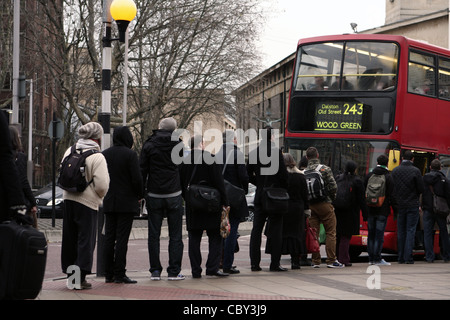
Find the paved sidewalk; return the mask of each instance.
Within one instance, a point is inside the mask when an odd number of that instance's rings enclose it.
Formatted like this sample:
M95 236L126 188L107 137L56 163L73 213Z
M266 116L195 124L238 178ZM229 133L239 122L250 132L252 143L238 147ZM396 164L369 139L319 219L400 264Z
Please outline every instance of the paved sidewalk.
M241 273L224 278L213 278L204 276L200 279L194 279L188 275L185 280L177 281L169 281L163 277L161 281L151 281L148 271L128 272L130 278L137 280L138 284L104 284L104 278L93 276L87 276L94 288L87 290L70 290L66 288L66 281L62 279L48 279L44 281L43 289L37 300L119 300L183 300L187 302L194 300L298 300L304 299L337 300L450 300L450 265L438 262L431 264L424 262L417 262L413 265L401 265L394 263L390 266L379 267L379 289L376 288L376 282L371 280L374 275L366 263L357 263L352 266L341 269L329 269L324 263L319 270L305 267L300 270L290 270L286 272L272 272L265 270L258 272L253 272L248 268L240 268Z
M262 247L262 271L254 272L250 271L248 248L252 223L241 223L239 231L241 235L239 239L240 250L235 257L235 262L242 273L224 278L208 277L204 275L201 279L194 279L190 276L189 261L187 254L187 237L183 237L185 242L182 273L187 277L183 281L168 281L163 272L162 281L150 281L146 248L147 220L135 220L128 253L135 269L134 256L145 260L145 266L139 265L137 269L126 271L129 277L139 282L135 284L105 284L104 278L93 275L87 276L94 288L86 290L69 290L66 286L66 280L61 277L45 278L38 300L179 300L178 306L192 305L194 301L225 300L256 301L260 304L265 301L310 300L450 300L450 264L439 260L434 263L419 261L412 265L398 264L395 260L395 256L391 257L392 266L369 266L366 258L362 257L353 266L340 269L327 268L325 263L318 269L303 267L299 270L290 270L286 272L270 272L268 268L270 261L270 256L264 253L264 240ZM40 221L39 227L49 238L49 246L60 246L60 220L53 229L50 221ZM168 238L163 229L161 244L161 255L167 255ZM203 265L207 256L207 237L204 237L202 243ZM283 255L282 265L290 268L290 259ZM167 264L167 256L163 256L160 261ZM321 246L322 256L325 256L324 246Z

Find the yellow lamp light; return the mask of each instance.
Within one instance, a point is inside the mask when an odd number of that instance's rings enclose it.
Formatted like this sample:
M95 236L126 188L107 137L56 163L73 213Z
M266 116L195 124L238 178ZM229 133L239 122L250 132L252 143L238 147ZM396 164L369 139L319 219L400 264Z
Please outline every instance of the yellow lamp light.
M133 0L114 0L110 6L110 12L112 17L116 22L118 26L120 42L125 42L125 33L129 23L131 21L134 19L137 13L137 9L135 4Z

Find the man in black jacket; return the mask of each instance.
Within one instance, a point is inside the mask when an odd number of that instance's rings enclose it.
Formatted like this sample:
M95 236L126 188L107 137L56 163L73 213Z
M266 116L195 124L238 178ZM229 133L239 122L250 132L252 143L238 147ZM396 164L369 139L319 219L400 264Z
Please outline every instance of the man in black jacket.
M425 257L427 262L433 262L435 258L433 247L434 247L434 226L436 222L438 224L442 250L441 255L445 262L450 262L450 244L447 227L447 218L436 214L433 211L433 199L432 195L433 191L437 196L445 197L450 206L450 182L441 170L441 162L437 159L433 159L430 165L431 171L424 175L423 179L425 188L423 193L422 202L423 215L424 233Z
M169 265L167 269L169 280L183 280L184 276L180 273L183 253L182 227L183 204L178 164L174 163L171 157L173 149L181 142L177 139L172 140L172 134L177 125L175 118L169 117L161 120L158 127L144 144L141 152L140 161L141 171L147 194L148 222L148 246L151 276L151 280L160 280L162 269L160 258L160 236L162 221L166 215L167 219L169 232Z
M249 180L244 160L244 156L237 146L237 140L236 133L232 130L226 130L223 135L224 143L217 157L222 157L224 165L222 172L224 179L230 183L244 190L246 195L248 192L248 184ZM248 210L247 203L245 200L241 202L241 207L230 207L229 219L231 228L229 236L224 240L223 257L223 270L225 273L236 274L240 271L233 267L234 255L237 244L238 232L238 228L241 220L248 215Z
M124 126L113 129L113 146L103 151L103 154L107 162L110 179L110 183L108 191L103 201L103 208L105 215L105 246L104 250L105 258L105 281L119 283L136 283L136 281L129 279L126 275L126 258L128 241L132 226L134 217L139 210L139 202L143 197L143 186L142 177L139 168L139 163L137 153L132 150L133 142L133 137L128 127Z
M247 170L250 182L256 186L255 200L254 201L255 211L253 225L250 240L250 249L251 271L258 271L262 270L260 266L261 256L261 236L267 220L270 225L270 236L272 240L270 271L284 271L288 270L280 265L282 250L282 228L283 226L282 213L276 217L269 217L262 209L262 200L264 187L273 185L278 187L287 189L288 185L288 173L286 168L281 150L274 145L272 131L272 127L266 127L261 141L258 147L249 153L249 162L247 166ZM266 161L270 159L270 163Z
M202 135L196 135L191 138L190 144L191 148L191 152L184 163L180 166L180 176L182 185L183 195L186 201L186 224L189 238L188 247L188 251L193 278L201 278L202 268L201 266L202 258L200 245L204 229L208 237L208 257L206 263L206 276L229 276L230 275L219 270L222 247L222 238L220 234L221 212L203 212L192 208L187 197L188 193L188 186L198 184L203 184L214 188L218 190L220 194L220 199L222 207L228 206L223 177L221 173L221 166L217 164L215 156L204 150L204 143Z
M385 189L385 199L381 207L374 207L368 206L368 215L367 219L368 225L368 235L367 248L369 256L369 264L384 265L391 265L382 258L381 253L384 241L384 233L388 217L391 212L391 207L394 211L394 214L397 214L397 209L394 196L393 198L394 186L394 182L392 176L391 176L387 167L389 159L387 155L383 154L377 158L377 166L365 177L365 186L367 189L368 180L373 174L380 175L384 175L386 180Z
M414 243L417 224L419 220L419 199L424 190L424 184L420 170L413 165L413 154L409 149L404 152L402 163L392 171L392 176L395 184L394 193L395 200L398 206L397 230L398 236L398 263L414 264L413 254Z

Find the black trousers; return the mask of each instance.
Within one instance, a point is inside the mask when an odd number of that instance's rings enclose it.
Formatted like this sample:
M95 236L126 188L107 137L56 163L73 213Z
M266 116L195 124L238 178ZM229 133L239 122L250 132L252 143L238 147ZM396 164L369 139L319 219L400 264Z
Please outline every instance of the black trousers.
M66 273L67 268L71 265L75 265L79 267L81 272L82 280L86 274L90 274L93 263L93 255L96 243L97 223L97 211L77 202L69 200L64 200L63 223L63 230L62 239L61 258L62 272Z
M222 240L219 227L214 229L210 229L206 231L208 238L208 256L206 264L206 275L213 275L219 271L220 262L222 253ZM192 273L193 276L200 276L202 271L201 265L202 261L201 248L201 242L203 230L191 230L187 232L189 237L188 246L188 250Z
M255 205L254 220L250 240L250 258L251 266L259 266L261 259L261 250L262 234L267 221L270 219L270 227L267 235L271 242L270 244L271 260L270 267L277 268L280 264L282 249L282 238L283 220L281 216L277 218L268 217L268 215L264 213L259 205Z
M128 246L128 242L132 227L134 214L132 212L128 213L105 212L105 240L104 244L105 278L123 278L126 274L126 259Z

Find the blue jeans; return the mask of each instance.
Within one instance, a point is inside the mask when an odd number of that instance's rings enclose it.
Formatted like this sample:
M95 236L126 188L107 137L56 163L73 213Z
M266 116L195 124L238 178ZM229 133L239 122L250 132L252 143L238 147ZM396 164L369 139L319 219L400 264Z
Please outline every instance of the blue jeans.
M416 229L419 218L419 207L412 207L410 208L400 208L398 211L397 223L398 245L398 263L413 263L413 250L414 246Z
M160 260L160 237L162 222L166 214L167 219L169 234L169 246L168 250L169 254L169 264L167 271L169 276L176 276L180 273L184 246L182 239L182 218L183 212L182 199L181 195L168 198L160 198L148 197L147 205L148 209L148 247L150 266L150 273L157 270L161 272L162 268Z
M441 254L442 258L446 261L450 260L450 244L448 234L446 219L445 217L441 217L437 215L432 212L425 210L423 213L424 235L425 255L426 261L434 261L435 257L434 249L434 233L435 235L434 226L436 222L439 228L440 234L441 248Z
M232 267L232 265L234 261L234 254L237 242L238 234L238 229L240 222L240 217L230 217L230 226L231 224L230 232L229 236L224 240L223 253L223 261L222 265L224 270L233 268Z
M369 215L367 223L368 223L368 237L367 248L369 256L369 262L378 262L382 260L381 254L383 246L384 240L384 233L387 221L387 217L382 215Z

